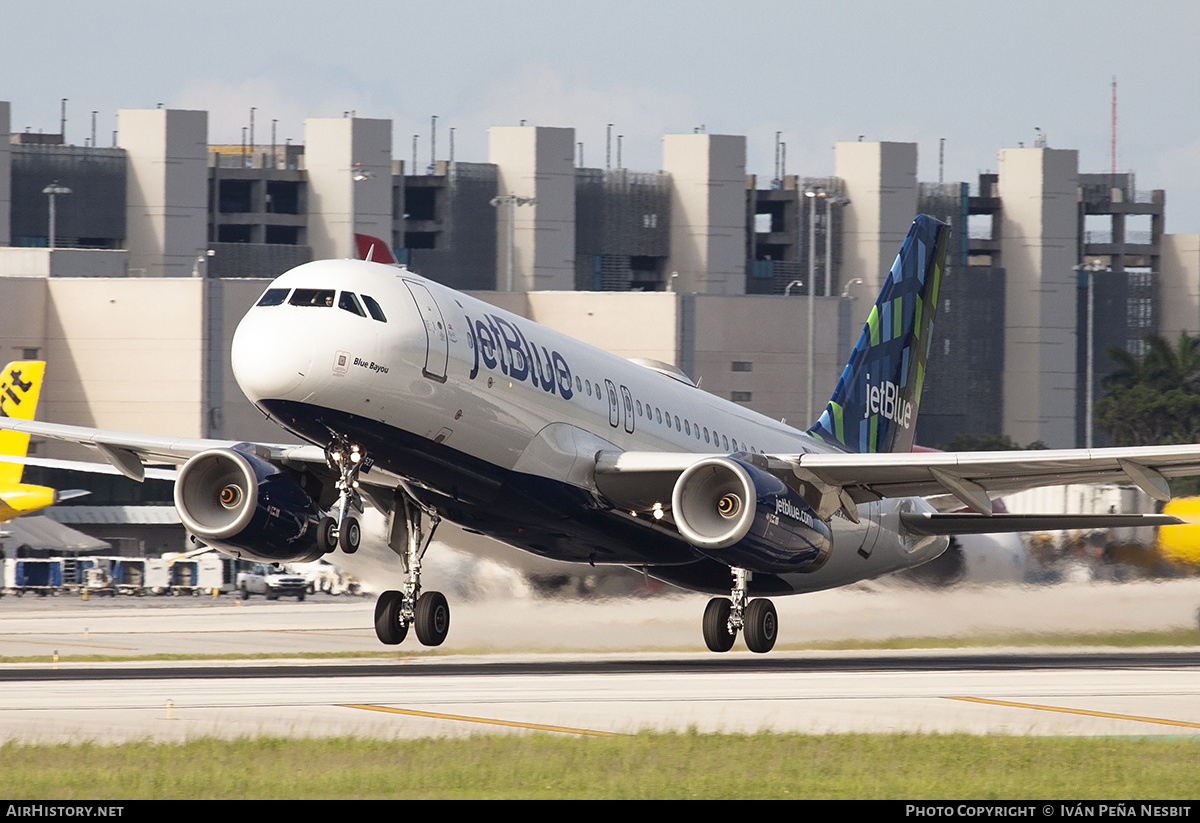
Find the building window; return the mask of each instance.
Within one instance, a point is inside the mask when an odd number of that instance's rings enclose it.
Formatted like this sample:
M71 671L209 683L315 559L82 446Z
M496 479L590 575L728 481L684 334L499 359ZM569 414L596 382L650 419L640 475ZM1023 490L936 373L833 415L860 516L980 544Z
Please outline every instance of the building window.
M732 361L731 366L731 371L736 372L753 372L753 363L750 361Z
M734 402L748 402L752 401L752 392L744 391L733 391L731 397Z

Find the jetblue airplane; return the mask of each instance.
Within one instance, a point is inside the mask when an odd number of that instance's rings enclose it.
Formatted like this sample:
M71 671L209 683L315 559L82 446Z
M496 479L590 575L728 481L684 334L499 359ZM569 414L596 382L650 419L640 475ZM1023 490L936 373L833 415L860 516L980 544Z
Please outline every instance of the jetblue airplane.
M232 369L242 390L261 411L308 445L294 446L169 438L0 419L4 427L93 446L120 472L140 480L148 463L180 464L173 497L191 539L229 554L271 562L309 561L336 550L355 552L362 538L359 516L369 504L389 516L388 543L408 573L404 590L383 592L376 604L375 629L383 644L400 644L411 626L425 646L444 642L451 612L443 594L420 589L421 563L440 520L557 561L626 565L683 588L716 594L704 611L702 635L711 651L728 651L741 631L751 652L769 652L777 638L777 616L769 597L836 587L922 564L946 550L949 535L1179 522L1159 515L1034 516L993 513L989 494L1034 486L1098 480L1130 480L1160 499L1169 498L1166 477L1200 473L1200 447L973 453L913 452L913 441L950 228L922 215L912 225L828 406L806 432L703 392L680 370L658 362L625 360L396 267L362 260L324 260L300 266L276 278L240 323L232 342Z

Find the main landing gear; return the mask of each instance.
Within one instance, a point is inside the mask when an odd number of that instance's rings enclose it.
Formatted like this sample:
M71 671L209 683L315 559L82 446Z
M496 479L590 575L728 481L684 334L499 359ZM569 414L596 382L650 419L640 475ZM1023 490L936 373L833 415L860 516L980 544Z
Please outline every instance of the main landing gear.
M375 629L380 642L389 645L399 645L405 638L410 626L414 627L419 643L428 646L439 646L445 639L449 631L450 613L448 602L442 593L434 591L422 593L420 583L421 562L441 519L431 512L426 512L408 495L397 489L392 531L388 544L400 555L408 577L402 591L385 591L378 598L375 610ZM398 527L403 527L404 539L403 549L396 545ZM423 532L423 521L426 517L429 521L428 533Z
M340 476L335 486L339 493L335 516L324 517L318 526L317 543L324 553L330 553L338 548L350 555L357 551L361 542L361 524L353 512L363 513L362 499L358 489L358 477L364 455L359 446L337 436L325 449L326 464Z
M757 653L768 653L775 644L778 626L777 613L770 600L763 598L752 600L747 605L747 588L751 573L743 568L731 568L733 576L733 586L730 599L720 597L710 600L705 610L702 626L706 645L713 652L727 652L732 648L738 631L742 629L746 644L750 651Z

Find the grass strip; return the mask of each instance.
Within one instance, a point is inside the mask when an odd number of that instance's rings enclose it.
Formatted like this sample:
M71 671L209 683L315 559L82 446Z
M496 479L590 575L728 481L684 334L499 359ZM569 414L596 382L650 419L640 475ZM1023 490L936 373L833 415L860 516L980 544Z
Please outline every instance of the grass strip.
M480 798L617 798L1050 799L1188 799L1197 797L1195 777L1200 771L1200 736L1155 738L1051 738L955 735L642 734L617 738L575 738L536 733L444 739L395 740L258 738L229 741L207 738L176 744L0 745L0 793L12 800Z

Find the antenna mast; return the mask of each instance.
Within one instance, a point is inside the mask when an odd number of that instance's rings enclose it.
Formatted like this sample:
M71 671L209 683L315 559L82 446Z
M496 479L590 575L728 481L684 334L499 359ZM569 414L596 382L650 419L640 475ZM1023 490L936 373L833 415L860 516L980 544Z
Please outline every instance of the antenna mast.
M1111 142L1110 146L1111 166L1111 174L1112 178L1111 185L1115 185L1117 169L1117 81L1114 75L1111 86Z

